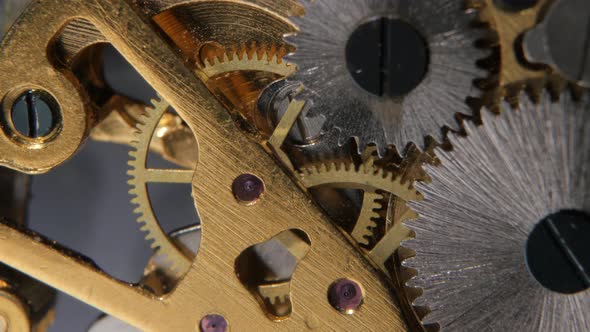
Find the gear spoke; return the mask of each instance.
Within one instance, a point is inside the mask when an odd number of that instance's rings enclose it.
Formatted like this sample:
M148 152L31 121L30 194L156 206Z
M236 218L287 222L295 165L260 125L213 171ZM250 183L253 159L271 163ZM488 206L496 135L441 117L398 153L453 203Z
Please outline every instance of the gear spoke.
M194 175L194 170L183 170L161 169L147 169L144 182L149 183L174 183L178 184L187 183L191 183Z
M131 168L128 173L131 177L129 184L131 188L130 193L133 197L132 203L138 207L134 210L139 216L137 222L144 225L140 228L147 233L146 238L154 249L168 260L172 265L171 269L180 275L188 270L194 258L181 251L169 238L161 227L157 218L152 209L146 184L153 183L186 184L192 183L195 171L186 169L159 169L147 168L146 164L152 140L161 118L165 115L169 105L166 101L153 101L153 107L144 112L138 124L133 145L136 149L130 152L130 159L129 164ZM186 151L192 153L198 156L198 151ZM198 144L194 144L194 148L198 148Z

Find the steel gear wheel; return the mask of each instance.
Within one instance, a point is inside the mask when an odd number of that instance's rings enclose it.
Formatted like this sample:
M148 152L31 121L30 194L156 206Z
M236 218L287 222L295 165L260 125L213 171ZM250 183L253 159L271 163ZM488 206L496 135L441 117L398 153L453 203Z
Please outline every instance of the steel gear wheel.
M129 192L133 197L131 201L136 207L134 212L139 215L137 221L142 225L141 230L147 233L146 239L151 243L151 247L170 261L172 270L183 273L188 270L193 259L190 255L184 252L172 241L168 237L166 233L161 227L152 209L147 186L151 183L192 183L195 170L171 169L154 169L147 166L148 155L150 151L150 143L155 135L162 134L157 131L160 120L170 106L166 101L152 100L153 106L147 109L143 116L139 120L134 140L132 144L133 150L129 152L130 157L128 174L130 178L128 182L131 188Z
M474 86L474 80L488 76L486 72L477 66L477 61L488 56L488 51L476 47L476 41L487 37L486 31L471 27L476 15L471 11L466 11L462 2L453 0L435 1L374 0L318 1L301 0L306 8L306 16L292 19L300 27L300 32L285 39L297 47L296 52L287 56L287 60L298 65L298 72L288 79L293 82L300 82L307 88L301 98L313 100L314 104L309 116L324 115L327 120L325 128L327 132L336 127L340 132L340 145L352 137L358 141L359 153L368 145L374 142L382 152L390 143L402 150L412 142L424 149L425 137L430 136L440 143L444 139L443 127L459 130L455 117L457 113L472 114L465 100L469 97L479 97L482 93ZM382 97L363 89L355 80L349 71L346 50L349 38L361 23L372 17L398 18L410 24L424 40L428 55L427 69L422 79L410 92L398 97Z
M586 331L590 329L590 289L581 288L577 293L551 291L536 275L528 252L533 230L556 214L572 210L588 214L590 210L590 102L587 96L578 104L568 95L563 95L556 103L545 93L537 105L522 94L519 109L515 110L504 102L501 116L483 112L483 125L466 124L467 137L454 135L450 138L455 149L451 152L437 151L442 166L427 168L433 183L416 185L425 197L423 201L409 203L420 217L405 224L416 233L416 238L403 244L415 252L415 257L404 261L402 265L418 274L406 285L422 294L412 302L425 316L421 322L426 326L438 326L442 330L497 331ZM582 265L572 265L578 254L574 247L567 247L565 236L558 236L559 230L548 243L554 243L566 267L561 270L551 256L541 255L541 260L552 261L551 269L561 271L581 269L575 282L590 285L583 264L588 264L588 259L580 255ZM589 224L585 224L573 233L578 234ZM569 221L558 225L570 227ZM587 242L587 238L577 243Z

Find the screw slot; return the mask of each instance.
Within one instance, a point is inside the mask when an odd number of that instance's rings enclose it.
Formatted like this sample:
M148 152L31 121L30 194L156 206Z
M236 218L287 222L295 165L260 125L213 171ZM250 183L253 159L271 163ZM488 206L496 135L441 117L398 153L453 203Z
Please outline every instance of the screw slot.
M548 216L539 222L530 234L526 244L526 261L530 272L538 282L546 288L552 291L565 294L571 294L583 291L590 288L590 248L590 244L587 240L590 236L590 215L581 211L569 210L564 210Z
M400 19L385 17L379 17L361 25L351 34L346 46L346 55L348 70L352 77L364 90L377 96L397 98L405 96L417 87L423 80L427 73L429 65L429 51L427 43L423 36L409 23Z
M58 103L49 93L41 90L27 90L14 100L12 106L10 116L10 121L13 128L19 135L29 139L34 139L45 138L51 135L59 125L60 117Z

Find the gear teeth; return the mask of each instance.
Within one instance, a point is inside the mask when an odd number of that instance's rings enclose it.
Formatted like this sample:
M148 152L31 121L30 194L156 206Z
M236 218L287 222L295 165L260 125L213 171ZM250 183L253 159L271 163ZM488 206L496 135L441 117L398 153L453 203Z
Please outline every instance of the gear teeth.
M311 188L323 185L329 185L353 187L357 186L370 191L381 190L391 193L405 200L414 200L418 199L422 196L413 189L412 183L406 183L404 184L401 177L378 166L373 162L366 162L355 168L352 163L344 162L333 162L303 167L299 172L299 179L305 188Z
M328 129L339 129L338 145L343 146L354 139L359 153L369 145L377 146L380 156L391 143L401 150L412 142L424 150L426 141L430 137L444 144L448 130L461 131L461 123L458 118L477 115L476 106L481 105L487 97L487 91L473 82L485 82L489 86L493 82L497 64L484 68L477 63L494 55L494 48L481 46L497 37L493 30L478 22L480 3L474 3L467 6L451 1L439 1L432 0L421 9L420 1L411 2L410 7L414 7L406 13L410 21L420 21L429 17L419 9L429 11L429 7L451 9L450 15L457 15L455 25L444 34L444 41L438 36L432 38L432 50L448 57L430 72L437 73L439 69L456 74L460 80L456 82L444 80L447 74L431 81L420 85L424 92L432 93L428 99L436 102L440 112L431 115L432 121L426 121L418 116L411 116L410 112L404 112L404 122L417 130L396 130L396 120L381 110L363 99L371 97L354 90L348 96L336 93L327 82L342 81L340 88L353 89L345 71L334 70L334 66L345 67L345 63L325 61L325 57L339 59L338 55L328 48L322 38L317 38L318 32L326 31L326 26L337 33L330 35L331 43L346 43L348 29L337 29L347 24L353 29L362 16L354 17L354 13L360 11L377 14L384 9L380 7L382 2L349 0L345 1L304 1L303 6L307 11L306 16L290 18L299 27L299 31L284 36L284 41L288 44L297 47L296 51L285 56L285 60L299 67L295 74L287 78L288 82L299 83L307 88L301 94L301 98L314 100L321 106L311 110L310 115L326 115ZM337 119L346 119L352 116L359 117L359 112L363 113L362 118L363 126L353 126ZM330 15L335 9L344 14L345 19L333 19ZM323 72L322 80L312 73ZM314 98L317 96L333 96L328 98ZM354 105L354 109L348 109L347 105ZM400 104L403 109L410 108ZM449 58L448 54L456 54ZM370 113L364 117L365 111ZM465 52L450 52L460 50Z
M376 231L378 226L381 219L379 212L382 208L382 205L376 199L382 199L384 195L375 194L375 196L371 195L371 198L368 207L363 206L363 211L366 207L368 210L365 216L362 212L357 221L358 227L362 228L363 232L358 240L359 244L365 247L369 247L376 237L375 231ZM369 193L365 193L366 196Z
M585 205L583 200L574 202L568 197L583 197L588 173L580 165L587 165L588 154L575 154L589 151L585 145L588 131L588 100L578 103L565 92L555 99L545 90L537 103L524 93L519 94L520 107L512 107L509 102L501 103L502 113L498 114L489 110L483 110L481 123L466 122L467 135L451 137L455 150L447 153L437 151L444 159L440 168L428 168L434 179L432 184L419 186L430 193L428 202L409 204L421 214L403 223L418 234L413 238L401 243L399 280L408 295L406 301L411 305L425 328L435 324L441 329L450 329L449 324L461 326L460 318L452 317L446 321L450 308L464 300L444 301L450 293L456 295L460 286L467 297L479 291L481 284L495 290L493 283L485 278L475 283L464 271L469 270L474 274L486 275L486 265L493 273L518 270L510 265L521 253L518 247L511 252L485 259L475 259L483 256L474 244L478 236L484 236L489 253L496 247L505 245L504 239L499 240L478 231L488 227L483 221L490 221L506 211L512 213L520 208L531 214L543 216L547 211L546 206L553 206L548 211L560 211L562 204L575 209ZM445 184L452 182L451 174L460 177L478 179L464 183L464 188L487 188L486 194L472 201L466 198L471 194L452 196L452 189ZM503 162L488 169L484 178L493 178L494 183L483 181L477 176L466 176L480 173L480 165L488 163L481 158L498 158L501 153ZM505 198L501 201L516 202L514 206L498 210L498 202L486 200L496 196L499 191L509 192L519 200ZM506 234L514 225L498 217L499 222L490 222L494 229L490 234ZM479 223L471 222L470 213L463 213L464 220L450 213L459 202L461 211L477 211ZM483 324L472 325L475 330L484 326L493 330L506 330L506 326ZM538 327L538 321L514 325L524 330ZM536 221L518 217L514 220L527 220L518 226L531 229ZM547 185L542 190L529 192L529 187L536 185L535 180ZM526 165L540 161L547 162L532 172ZM509 239L515 243L525 243L527 236L525 235ZM454 311L458 317L464 317L469 307ZM494 280L504 280L507 275L493 274ZM583 299L571 298L569 303L584 303ZM481 300L473 295L470 302L482 304ZM526 160L523 164L507 162L510 160ZM533 317L545 317L543 312L535 312ZM558 318L554 321L566 322L570 319ZM515 280L519 277L515 273L508 276ZM511 300L502 296L502 304ZM563 330L581 330L571 326ZM492 152L488 157L481 151ZM573 306L569 311L579 312ZM501 266L493 265L502 260ZM464 284L465 279L470 281L469 285ZM537 291L531 288L529 295ZM492 295L507 293L498 291ZM528 311L523 317L530 317ZM472 246L466 245L470 240Z
M219 55L208 58L203 61L204 65L203 72L206 77L212 77L225 73L237 71L262 71L271 72L283 76L289 76L295 71L296 67L288 62L284 61L281 54L286 53L286 49L282 48L259 46L253 43L250 47L244 46L236 50L223 52L223 55Z
M128 154L129 156L128 164L129 168L127 172L128 177L129 193L131 197L130 201L133 207L133 211L137 216L137 221L140 226L140 230L146 233L145 238L157 255L163 256L166 262L170 264L171 270L180 273L189 269L190 262L176 247L168 238L167 234L163 232L159 225L156 217L152 211L145 183L143 181L146 169L145 164L149 150L149 145L152 139L152 135L162 116L170 106L165 100L156 99L152 99L152 106L147 108L145 112L140 117L134 133L134 138L131 143L131 149Z
M290 297L287 295L283 296L267 297L266 296L265 301L266 301L272 305L275 305L286 304L290 303Z

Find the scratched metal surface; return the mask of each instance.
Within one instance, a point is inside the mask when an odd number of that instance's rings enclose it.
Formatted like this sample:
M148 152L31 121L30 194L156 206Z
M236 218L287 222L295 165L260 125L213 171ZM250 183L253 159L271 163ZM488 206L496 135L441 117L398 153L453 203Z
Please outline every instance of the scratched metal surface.
M547 95L537 107L523 95L521 111L513 111L506 104L501 117L484 112L484 127L467 125L468 137L452 136L453 152L438 152L442 162L441 167L428 167L433 180L431 185L419 185L425 196L424 201L411 204L421 217L406 224L416 232L416 239L407 242L403 245L416 251L416 257L406 261L404 265L418 270L418 275L408 284L424 289L424 294L416 300L415 305L429 307L432 311L425 319L425 323L437 323L446 331L590 331L590 289L572 294L564 294L551 291L542 286L529 271L524 253L528 236L539 221L552 214L564 210L590 211L590 105L587 100L581 105L574 105L569 96L563 95L560 102L552 103Z
M137 224L129 200L127 181L127 164L129 148L120 146L89 141L76 157L50 173L33 177L32 198L29 209L29 223L31 228L91 258L103 269L117 278L137 283L152 252ZM159 217L169 222L166 226L171 230L194 221L195 212L190 199L190 187L163 187L152 191L154 203L159 209ZM75 332L86 331L90 324L101 315L99 311L64 294L59 294L56 309L56 320L48 332ZM112 50L107 51L108 80L119 90L140 100L148 101L155 94L132 69ZM22 0L0 0L0 30L8 28L28 2ZM175 207L168 210L167 205Z
M455 113L472 114L465 101L467 96L476 96L482 93L473 87L473 79L486 77L487 73L476 66L478 60L487 57L487 51L474 47L475 41L485 37L485 31L470 27L475 14L466 12L463 1L445 0L414 1L408 0L331 0L321 1L305 0L306 16L292 18L302 31L286 39L297 46L297 52L289 56L289 60L297 64L300 70L288 80L303 83L307 89L303 96L310 98L317 105L309 113L310 119L324 115L326 121L323 127L327 130L337 130L339 143L343 143L351 137L357 138L361 149L374 142L383 150L391 143L403 150L410 141L423 147L425 136L429 135L442 142L442 127L458 128L454 118ZM429 63L426 75L418 86L402 98L379 97L366 91L357 84L348 71L346 55L347 40L360 23L384 14L388 17L400 17L412 24L424 38L429 50ZM403 47L395 44L390 47Z

